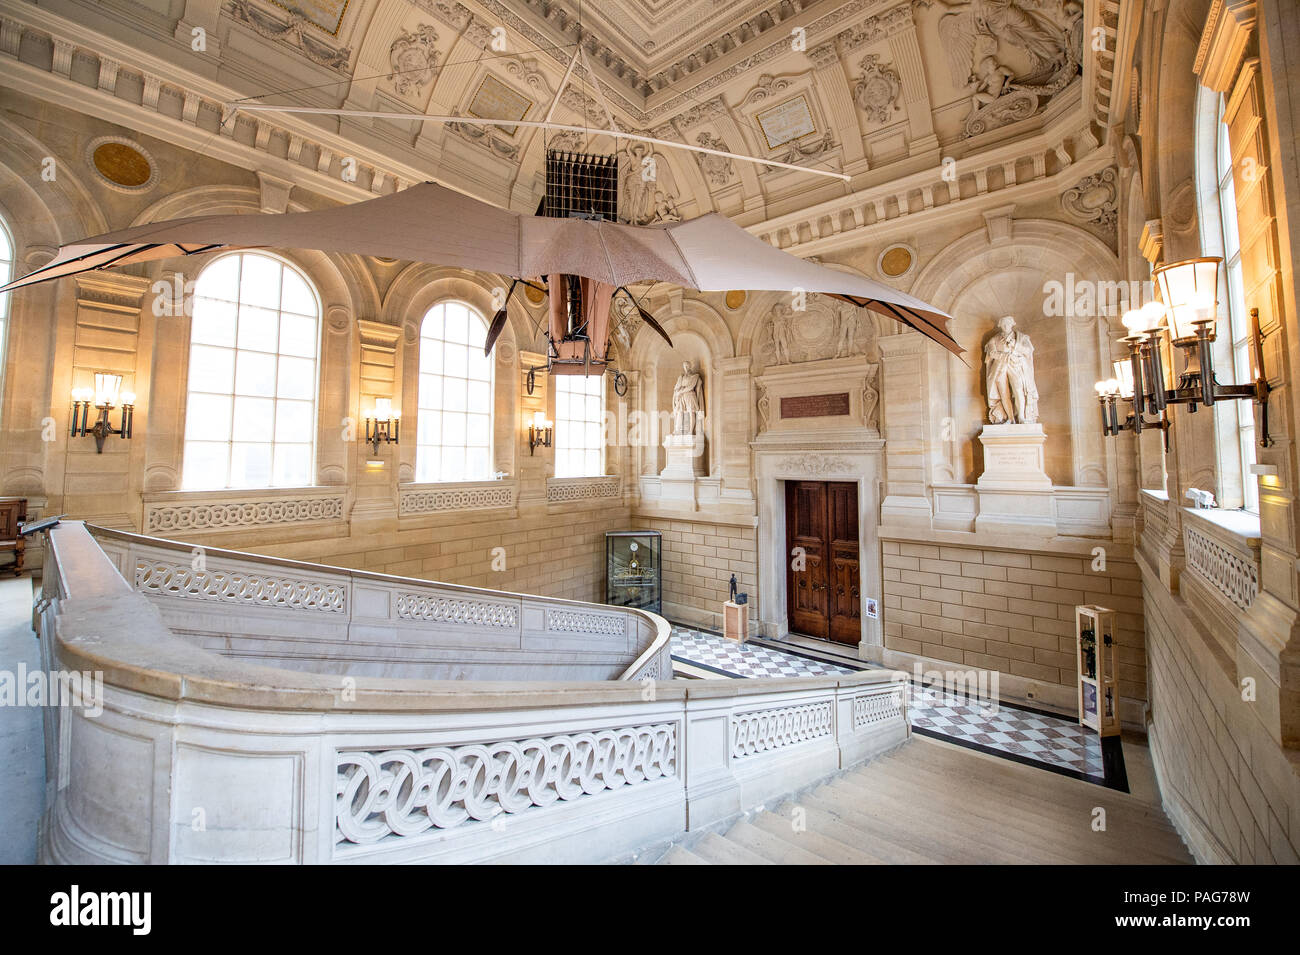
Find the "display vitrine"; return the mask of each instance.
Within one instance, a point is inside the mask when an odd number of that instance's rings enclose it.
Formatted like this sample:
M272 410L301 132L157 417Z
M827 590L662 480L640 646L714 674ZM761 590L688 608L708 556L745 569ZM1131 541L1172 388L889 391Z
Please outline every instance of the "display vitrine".
M662 534L656 531L606 532L607 569L606 574L606 604L638 608L661 613L661 564Z

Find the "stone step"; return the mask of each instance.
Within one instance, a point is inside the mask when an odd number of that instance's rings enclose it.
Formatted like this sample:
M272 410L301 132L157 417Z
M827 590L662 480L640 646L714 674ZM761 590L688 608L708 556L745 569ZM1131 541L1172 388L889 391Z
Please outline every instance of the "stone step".
M774 864L824 865L829 864L829 860L813 852L809 848L800 846L785 840L747 821L742 820L731 827L725 835L728 840L744 847L767 859Z
M796 830L794 817L787 818L774 812L762 812L753 819L753 825L778 838L799 846L833 864L856 865L873 865L884 864L882 860L859 847L837 840L810 819L806 811L799 819L800 826Z
M820 799L807 793L796 802L792 801L782 804L775 812L789 825L796 810L802 810L805 823L808 829L856 851L868 853L883 864L934 864L936 860L932 857L897 842L892 831L883 836L859 828L826 807Z
M711 863L679 845L674 845L654 863L658 865L710 865Z
M750 850L715 833L707 832L690 845L690 851L710 864L721 865L768 865L773 864L770 860Z
M1056 844L1076 849L1100 852L1096 861L1121 864L1132 861L1132 850L1140 848L1168 857L1169 861L1185 861L1185 850L1177 833L1167 826L1162 813L1143 803L1109 798L1113 791L1087 784L1093 791L1082 805L1067 805L1063 799L1053 806L1048 800L1022 799L1013 787L989 785L959 785L961 811L984 825L996 826L1009 821L1027 842L1050 846ZM930 767L904 766L882 762L869 774L847 773L843 780L850 785L860 781L868 793L873 785L891 779L905 785L936 789L953 787L957 780ZM1092 830L1093 809L1098 806L1105 808L1107 828L1103 833Z
M959 844L974 855L981 864L1064 864L1069 859L1050 850L1042 850L1024 844L1011 824L1003 824L986 827L978 825L960 808L933 794L920 793L908 787L898 787L888 781L867 787L838 777L827 784L827 788L839 795L860 813L876 818L880 825L893 825L915 833L926 832L945 845Z

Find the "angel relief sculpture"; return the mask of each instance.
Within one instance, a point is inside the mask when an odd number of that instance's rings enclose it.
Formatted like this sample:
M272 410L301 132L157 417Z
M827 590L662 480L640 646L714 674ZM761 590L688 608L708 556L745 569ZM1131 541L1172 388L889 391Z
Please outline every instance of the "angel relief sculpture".
M676 188L675 179L667 160L662 154L654 151L648 144L633 142L626 148L626 155L620 164L619 217L631 225L644 225L658 221L678 221L681 217L675 202Z
M1078 0L1057 0L1052 14L1026 0L913 0L915 6L927 8L934 4L944 9L937 26L947 58L954 86L971 94L971 111L965 123L965 135L974 135L1035 114L1049 97L1064 88L1079 71L1082 5Z

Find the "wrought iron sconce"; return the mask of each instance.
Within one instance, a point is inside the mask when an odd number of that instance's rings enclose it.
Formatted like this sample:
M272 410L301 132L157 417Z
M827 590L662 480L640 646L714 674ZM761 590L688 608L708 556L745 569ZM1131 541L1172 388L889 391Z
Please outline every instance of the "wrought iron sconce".
M94 436L97 452L102 454L106 438L112 435L118 435L125 439L131 439L136 396L130 392L120 392L122 379L120 375L98 373L94 375L95 389L83 388L72 390L72 415L70 437ZM114 428L110 421L110 413L121 402L120 427ZM98 410L98 417L90 424L89 413L92 405Z
M380 442L395 444L399 443L400 421L400 412L392 409L390 398L376 398L373 414L365 419L366 431L366 442L370 444L374 454L378 454Z
M1268 432L1268 397L1270 388L1263 370L1262 340L1257 308L1250 309L1250 330L1255 377L1252 384L1220 385L1215 378L1212 348L1216 330L1219 257L1189 259L1153 270L1161 299L1124 313L1122 321L1129 334L1120 340L1129 348L1129 357L1113 362L1114 377L1096 383L1106 437L1130 430L1139 435L1145 427L1161 429L1167 452L1171 425L1167 406L1185 404L1193 414L1201 404L1212 406L1216 401L1249 399L1261 404L1261 447L1272 445ZM1166 388L1162 343L1162 336L1167 335L1172 354L1176 348L1184 353L1185 367L1173 388ZM1122 423L1119 419L1118 404L1125 400L1131 407Z
M544 413L539 411L534 413L532 421L528 428L530 455L534 453L536 447L551 447L553 435L553 422L546 420Z

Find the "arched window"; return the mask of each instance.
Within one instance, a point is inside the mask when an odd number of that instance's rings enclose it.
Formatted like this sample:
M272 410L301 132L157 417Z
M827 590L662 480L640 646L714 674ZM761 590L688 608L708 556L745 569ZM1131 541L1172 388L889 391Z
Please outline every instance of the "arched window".
M446 301L433 306L422 320L419 356L420 368L417 409L416 481L421 483L486 480L492 478L493 388L493 361L483 354L487 325L481 314L461 301Z
M1198 107L1202 118L1198 146L1198 178L1201 184L1202 241L1205 255L1222 255L1224 284L1220 299L1228 318L1227 329L1220 321L1216 337L1230 339L1232 363L1230 373L1234 384L1253 381L1250 356L1249 315L1245 302L1242 274L1242 254L1233 161L1227 125L1224 121L1225 97L1202 87ZM1249 468L1256 462L1254 406L1252 402L1229 402L1235 420L1235 442L1221 434L1219 453L1224 502L1229 505L1238 495L1235 489L1240 486L1239 502L1249 511L1258 511L1258 485Z
M222 256L204 269L197 280L193 301L182 485L187 489L245 488L311 485L314 479L320 304L314 288L297 269L270 255L249 252Z
M555 430L555 477L587 477L604 475L604 456L603 412L604 408L604 376L559 375L554 378L556 395Z
M6 284L12 279L14 255L13 243L5 223L0 219L0 285ZM10 294L4 292L0 297L0 399L3 395L4 372L7 361L7 336Z

